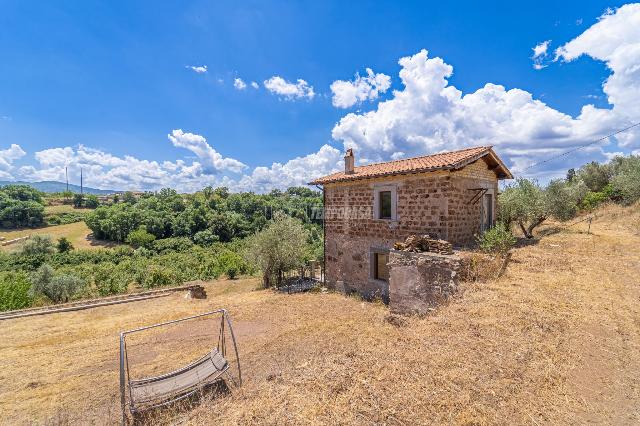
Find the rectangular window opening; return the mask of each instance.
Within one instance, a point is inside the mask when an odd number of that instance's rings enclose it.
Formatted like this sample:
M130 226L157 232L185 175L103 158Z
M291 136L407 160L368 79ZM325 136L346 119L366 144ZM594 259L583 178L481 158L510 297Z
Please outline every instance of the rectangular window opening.
M384 253L374 253L374 278L378 280L387 281L389 280L389 270L387 265L388 261L388 254Z
M379 219L392 219L392 195L391 191L379 191L379 203L380 201L379 210Z

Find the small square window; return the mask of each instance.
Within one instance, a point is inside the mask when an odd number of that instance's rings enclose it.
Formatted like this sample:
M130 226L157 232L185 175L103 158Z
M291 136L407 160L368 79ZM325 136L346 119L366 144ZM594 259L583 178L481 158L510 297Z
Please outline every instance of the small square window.
M379 219L392 219L392 195L391 191L379 191Z
M388 261L388 254L382 253L374 253L374 278L380 280L385 281L389 281L389 270L387 265Z

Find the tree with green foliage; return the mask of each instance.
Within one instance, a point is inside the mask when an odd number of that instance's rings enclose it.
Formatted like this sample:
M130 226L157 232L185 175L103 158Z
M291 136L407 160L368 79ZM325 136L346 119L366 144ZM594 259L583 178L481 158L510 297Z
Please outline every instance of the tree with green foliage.
M300 221L279 212L274 215L273 220L261 231L251 237L247 245L247 260L255 265L262 271L264 287L269 287L273 285L277 286L281 284L284 273L291 270L302 266L309 250L308 243L308 232Z
M132 247L136 248L143 247L149 249L156 238L154 235L149 233L144 226L140 226L139 228L129 233L126 240Z
M506 187L499 197L500 214L502 220L505 224L516 223L522 231L525 238L533 238L533 230L547 219L550 215L549 207L544 189L539 186L537 182L523 178L518 178L515 183Z
M74 208L80 208L84 207L85 199L84 200L84 195L79 193L75 193L73 196L73 204Z
M0 188L0 226L5 228L32 227L40 226L44 221L44 205L42 193L27 185L7 185Z
M62 237L57 240L56 248L59 253L66 253L70 251L74 248L71 242L65 237Z
M619 197L622 202L627 205L631 205L640 199L640 156L636 156L632 155L627 157L617 157L613 159L611 167L614 171L614 175L611 181L612 192Z
M51 266L44 264L31 276L32 292L36 294L43 294L55 303L64 303L69 301L85 284L83 280L76 276L64 274L55 274L54 270Z
M561 221L565 221L575 217L580 208L581 203L588 191L587 187L581 180L577 179L570 181L559 179L551 181L544 190L544 194L546 198L546 202L550 215Z
M21 253L28 256L31 255L44 255L49 254L54 252L54 248L53 243L49 235L35 234L25 242L22 248Z
M134 204L138 201L137 200L135 196L132 192L128 191L124 193L122 197L122 202L130 204Z
M88 194L84 203L84 206L87 208L94 209L98 207L100 203L97 196L93 194Z
M612 176L612 168L607 164L603 164L593 161L580 167L577 173L577 177L582 180L589 190L593 192L600 192L609 182Z
M19 185L11 184L0 187L0 192L4 193L7 197L15 200L22 201L33 201L38 203L43 204L43 200L44 194L36 189L29 185Z

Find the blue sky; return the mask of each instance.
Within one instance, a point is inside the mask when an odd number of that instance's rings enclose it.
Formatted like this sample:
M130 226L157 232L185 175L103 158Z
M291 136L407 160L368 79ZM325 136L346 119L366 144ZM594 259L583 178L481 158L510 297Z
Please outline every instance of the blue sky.
M258 191L300 183L336 169L344 147L354 146L360 162L385 160L492 142L514 171L640 119L640 108L632 101L622 102L619 113L596 119L594 114L578 119L585 104L593 104L597 111L614 111L615 88L603 92L603 82L615 72L610 64L621 39L632 47L640 45L635 29L636 10L631 10L615 22L619 2L536 2L523 6L514 2L444 4L440 2L209 2L92 1L38 2L0 0L0 156L0 179L59 179L66 164L74 177L83 166L89 185L148 190L167 185L190 191L208 184ZM453 67L445 86L459 90L461 98L492 83L524 92L545 105L536 123L517 121L530 114L531 103L483 108L485 97L508 97L507 93L478 94L480 100L454 101L441 93L440 79L448 70L435 65L434 57ZM569 46L595 24L607 9L618 37L605 52L587 37ZM336 105L335 80L356 84L355 73L367 78L367 67L381 80L358 80L367 91L358 102ZM640 147L636 135L574 157L573 163L606 158L607 152L631 153ZM530 173L544 180L568 166L564 161ZM535 60L545 68L534 70L533 47L550 39L546 54ZM412 68L419 76L412 91L398 73ZM518 129L533 128L513 140L507 137L509 126ZM488 122L471 129L468 123L486 112ZM569 45L566 55L553 62L555 49ZM639 54L621 66L621 73L639 62ZM504 113L504 106L517 112L494 121L492 117ZM399 59L414 57L410 65L401 66ZM284 84L265 84L275 76ZM385 100L391 112L380 111ZM196 72L192 67L206 67L206 72ZM392 91L403 91L404 101ZM433 91L420 82L436 85ZM306 83L296 88L298 78Z

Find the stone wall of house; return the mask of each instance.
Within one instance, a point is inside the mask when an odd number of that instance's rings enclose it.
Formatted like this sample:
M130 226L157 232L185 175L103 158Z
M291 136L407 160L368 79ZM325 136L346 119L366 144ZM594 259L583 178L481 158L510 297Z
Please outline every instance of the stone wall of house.
M427 314L445 301L457 291L459 278L465 262L461 257L454 255L442 255L434 253L414 253L391 250L389 260L390 275L389 286L389 305L391 312L403 314L415 314L422 315Z
M495 173L489 169L484 160L480 159L458 171L443 171L360 180L325 185L326 278L330 287L338 286L346 292L358 292L366 296L388 296L388 284L370 278L370 254L372 248L390 249L395 242L404 240L411 234L427 234L452 242L455 246L472 242L480 227L480 201L474 204L468 203L476 193L470 189L480 187L493 189L497 194L497 179ZM397 220L374 219L374 192L377 185L396 185L397 203Z

